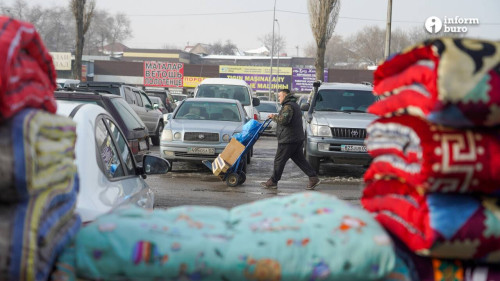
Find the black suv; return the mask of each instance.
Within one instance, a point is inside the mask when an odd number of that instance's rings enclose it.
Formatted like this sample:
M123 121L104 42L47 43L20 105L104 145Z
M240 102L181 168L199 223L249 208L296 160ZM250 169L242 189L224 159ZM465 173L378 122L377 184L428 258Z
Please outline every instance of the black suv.
M148 96L155 96L160 98L165 106L168 112L169 113L173 112L175 109L177 105L174 98L170 92L168 90L159 88L145 88L144 90Z
M153 145L159 145L164 125L163 120L163 114L157 109L153 107L153 103L142 89L122 83L116 82L97 82L94 81L90 82L79 83L78 87L86 90L111 93L123 97L130 106L142 120L148 129Z
M139 117L122 97L112 94L88 92L70 91L57 91L54 93L56 100L64 100L76 102L97 104L107 110L117 123L125 137L137 163L142 163L143 154L149 154L149 137L148 130L145 125Z

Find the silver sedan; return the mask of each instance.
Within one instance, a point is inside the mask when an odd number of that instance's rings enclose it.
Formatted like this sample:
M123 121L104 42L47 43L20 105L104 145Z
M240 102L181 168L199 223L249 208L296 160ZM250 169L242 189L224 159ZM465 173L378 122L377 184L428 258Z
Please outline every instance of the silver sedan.
M161 156L171 161L186 161L201 162L203 160L213 160L218 154L222 152L234 134L241 132L243 125L249 120L245 113L245 111L239 101L231 99L213 98L198 98L194 99L190 98L185 100L178 106L174 112L167 115L167 120L161 137L160 150Z

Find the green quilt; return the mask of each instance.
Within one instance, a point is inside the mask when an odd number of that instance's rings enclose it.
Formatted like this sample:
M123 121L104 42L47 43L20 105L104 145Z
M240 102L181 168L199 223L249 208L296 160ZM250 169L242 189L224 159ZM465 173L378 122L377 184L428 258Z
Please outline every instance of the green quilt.
M148 211L133 207L123 208L101 217L81 230L73 244L60 258L54 277L72 279L78 278L108 280L307 280L375 280L383 277L392 271L395 265L395 256L391 240L379 224L365 211L327 194L316 192L306 192L283 197L274 197L239 206L229 210L217 207L195 206L185 206L162 210Z

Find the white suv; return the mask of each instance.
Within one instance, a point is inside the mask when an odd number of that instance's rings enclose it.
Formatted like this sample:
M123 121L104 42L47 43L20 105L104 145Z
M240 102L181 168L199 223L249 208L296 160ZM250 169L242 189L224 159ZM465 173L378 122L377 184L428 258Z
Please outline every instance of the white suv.
M261 101L257 98L254 98L252 89L244 80L227 78L207 78L200 83L196 88L194 92L194 98L202 97L207 98L225 98L238 100L244 106L247 116L252 119L259 120L259 112L255 107L259 105Z

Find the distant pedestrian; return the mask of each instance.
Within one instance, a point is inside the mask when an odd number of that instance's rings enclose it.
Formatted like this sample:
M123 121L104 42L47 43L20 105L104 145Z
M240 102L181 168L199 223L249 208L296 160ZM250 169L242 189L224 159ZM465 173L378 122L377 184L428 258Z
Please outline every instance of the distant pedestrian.
M306 189L311 190L315 188L320 182L315 171L307 161L303 154L303 143L305 138L302 123L302 113L296 101L297 99L292 95L288 89L284 89L277 94L282 107L278 115L274 114L267 116L277 123L277 132L278 148L275 156L273 173L270 179L260 184L265 188L277 189L277 184L281 177L286 163L290 158L309 178L309 182Z

